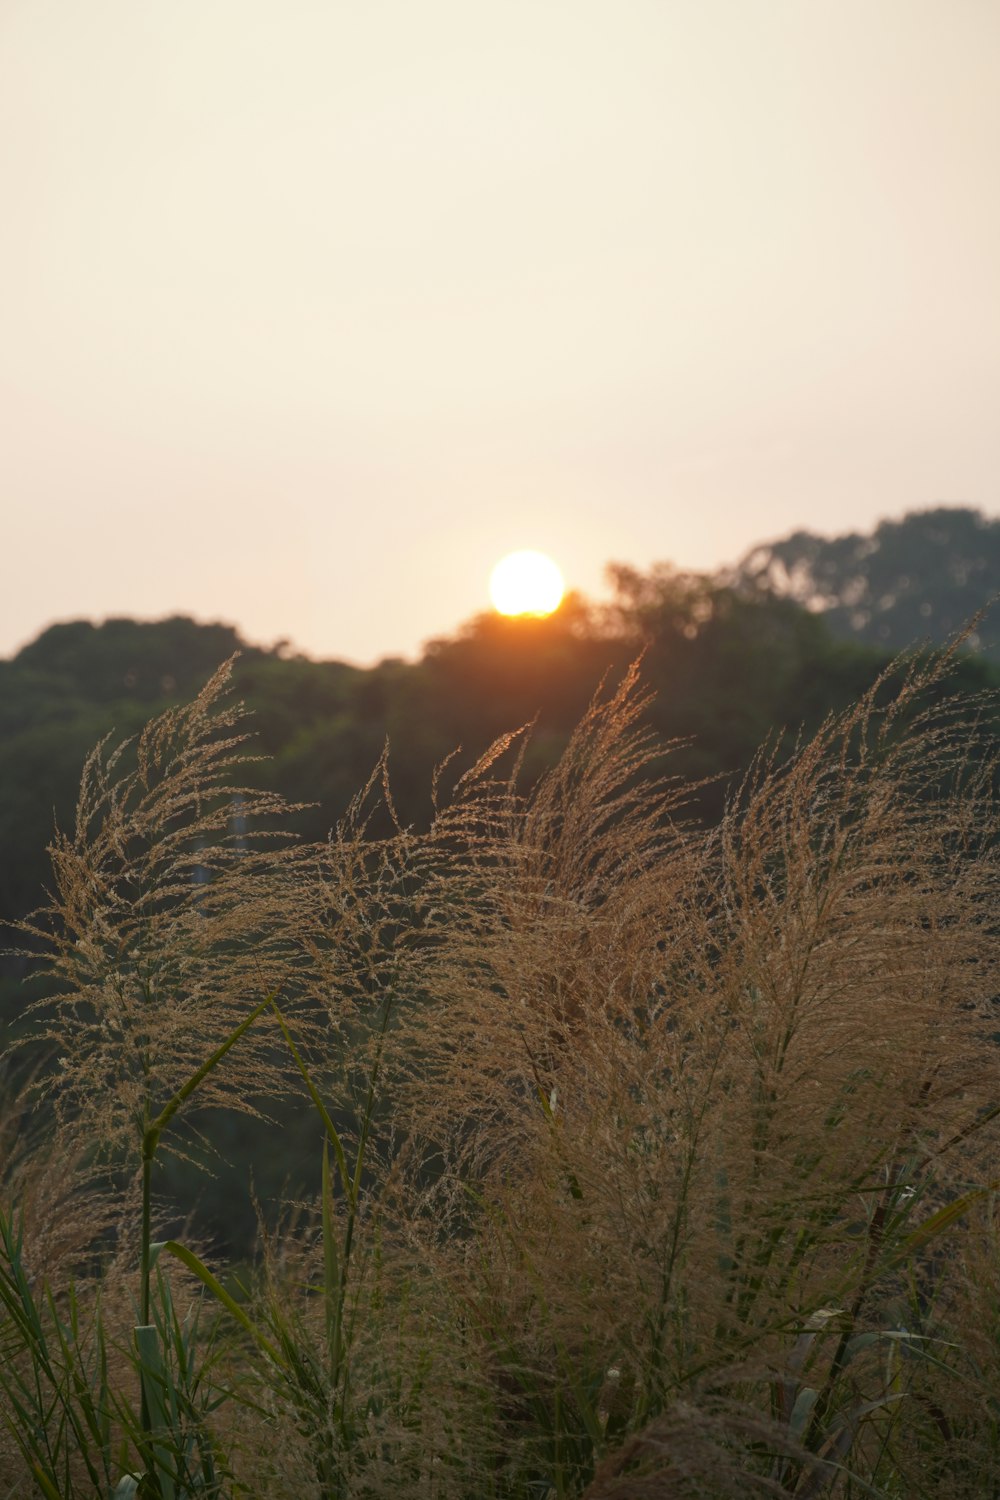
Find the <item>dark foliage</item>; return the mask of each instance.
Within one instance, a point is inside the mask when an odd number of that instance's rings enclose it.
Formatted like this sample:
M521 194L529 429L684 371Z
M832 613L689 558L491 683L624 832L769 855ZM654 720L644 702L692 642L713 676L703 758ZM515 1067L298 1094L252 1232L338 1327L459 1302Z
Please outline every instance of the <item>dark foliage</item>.
M855 639L893 653L922 640L943 643L994 602L1000 590L1000 524L972 508L939 508L908 514L899 521L883 521L872 534L852 533L828 539L804 530L752 550L735 570L735 583L753 591L784 596L820 613L838 637ZM1000 661L1000 631L987 620L973 644L993 661Z

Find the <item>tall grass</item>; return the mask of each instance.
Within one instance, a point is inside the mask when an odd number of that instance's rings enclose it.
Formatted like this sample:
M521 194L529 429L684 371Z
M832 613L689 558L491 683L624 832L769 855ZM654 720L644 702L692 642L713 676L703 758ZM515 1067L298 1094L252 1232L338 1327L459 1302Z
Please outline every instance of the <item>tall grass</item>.
M330 841L317 849L226 834L235 795L259 830L284 812L233 775L244 750L220 673L190 709L155 720L131 752L98 751L86 768L76 831L54 843L55 897L31 930L48 951L52 988L37 1028L58 1050L40 1084L54 1101L53 1139L28 1152L6 1184L0 1243L2 1474L6 1495L424 1497L428 1500L629 1500L665 1496L987 1496L1000 1494L1000 1330L997 811L988 706L949 699L946 658L898 667L782 765L763 751L715 830L686 821L690 789L669 779L669 756L642 731L644 694L636 672L591 707L557 767L526 793L518 782L524 735L509 735L461 777L442 767L428 833L397 826L383 764ZM156 1159L190 1099L254 1110L297 1088L315 1109L315 1201L291 1205L239 1279L192 1242L157 1242ZM117 1198L92 1186L99 1159L127 1173Z

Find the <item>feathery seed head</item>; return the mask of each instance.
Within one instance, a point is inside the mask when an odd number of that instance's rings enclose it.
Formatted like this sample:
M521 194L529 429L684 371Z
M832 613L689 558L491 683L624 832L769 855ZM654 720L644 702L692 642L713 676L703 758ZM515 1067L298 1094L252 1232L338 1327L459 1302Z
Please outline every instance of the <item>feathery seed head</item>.
M295 901L295 851L266 827L287 810L281 797L247 788L237 776L249 759L241 707L226 700L230 663L216 673L191 705L161 714L135 740L111 749L106 739L85 762L73 834L56 833L51 849L55 887L51 902L24 927L42 945L53 994L36 1006L36 1035L59 1047L60 1069L43 1082L56 1099L61 1115L111 1151L136 1146L144 1125L264 995L282 988L293 964L288 928ZM255 1096L279 1085L266 1025L260 1021L201 1088L200 1102L249 1109ZM240 819L258 830L249 838L231 833L233 804L238 800Z

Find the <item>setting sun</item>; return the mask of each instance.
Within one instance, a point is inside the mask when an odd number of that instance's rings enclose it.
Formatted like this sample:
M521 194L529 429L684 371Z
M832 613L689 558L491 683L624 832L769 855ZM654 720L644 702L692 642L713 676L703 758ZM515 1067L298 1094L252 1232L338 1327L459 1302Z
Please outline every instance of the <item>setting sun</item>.
M494 567L490 580L490 595L497 612L508 616L525 615L543 616L552 613L559 605L563 597L565 587L562 575L556 564L548 556L533 550L520 550L505 557Z

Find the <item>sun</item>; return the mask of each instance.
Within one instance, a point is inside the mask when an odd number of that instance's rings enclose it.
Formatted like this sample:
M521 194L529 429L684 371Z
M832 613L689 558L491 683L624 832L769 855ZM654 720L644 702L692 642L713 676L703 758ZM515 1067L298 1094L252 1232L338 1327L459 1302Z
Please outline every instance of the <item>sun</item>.
M545 616L557 609L565 592L564 580L558 567L549 557L535 550L522 550L506 555L493 569L490 580L490 596L497 612L509 616L527 615Z

